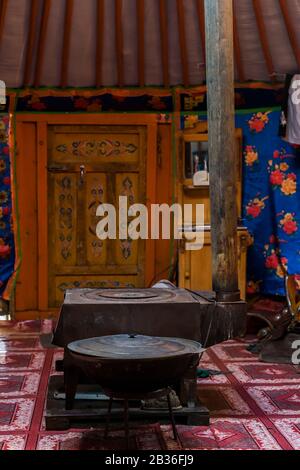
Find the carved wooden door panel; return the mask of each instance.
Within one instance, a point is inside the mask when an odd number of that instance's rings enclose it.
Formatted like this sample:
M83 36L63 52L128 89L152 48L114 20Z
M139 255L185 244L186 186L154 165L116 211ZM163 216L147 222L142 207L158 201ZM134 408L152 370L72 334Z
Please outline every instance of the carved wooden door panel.
M89 287L144 287L145 277L145 242L141 240L108 240L102 241L96 237L96 227L100 219L95 214L100 203L109 203L115 205L118 215L118 201L120 195L128 197L128 205L146 202L146 176L147 128L142 126L49 126L48 169L48 202L49 278L49 307L56 307L61 303L65 289Z

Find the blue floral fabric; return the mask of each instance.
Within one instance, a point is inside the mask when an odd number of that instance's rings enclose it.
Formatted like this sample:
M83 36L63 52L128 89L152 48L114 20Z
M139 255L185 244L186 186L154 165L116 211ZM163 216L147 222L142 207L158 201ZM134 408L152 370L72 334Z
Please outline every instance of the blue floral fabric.
M10 155L8 142L9 136L9 117L6 113L5 115L0 115L0 298L3 297L8 281L11 277L14 271L15 258L14 241L12 222L12 207L11 188L10 165Z
M260 293L268 295L285 295L284 278L286 272L295 276L300 290L300 149L293 148L279 136L280 111L275 108L267 108L258 112L242 110L236 112L236 127L242 129L243 133L243 214L244 224L248 229L253 242L248 251L248 294ZM196 121L206 119L205 115L186 114L182 118L182 128L193 126Z
M300 287L300 150L293 148L278 136L280 111L267 110L256 113L238 113L236 117L236 126L243 129L244 139L244 184L243 207L245 224L248 228L253 238L253 245L249 248L248 263L248 293L260 292L265 294L284 295L284 273L295 274Z

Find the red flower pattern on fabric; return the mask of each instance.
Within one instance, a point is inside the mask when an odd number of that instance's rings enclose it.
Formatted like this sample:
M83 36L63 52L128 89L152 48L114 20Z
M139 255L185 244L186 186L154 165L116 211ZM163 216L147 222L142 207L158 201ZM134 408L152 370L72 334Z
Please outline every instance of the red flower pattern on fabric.
M274 253L266 259L266 263L265 264L267 269L277 269L279 264L279 260L277 255L278 254Z
M283 230L289 235L291 235L297 232L298 228L297 223L294 221L289 221L284 224Z
M270 177L270 181L272 185L279 186L283 183L284 179L284 175L280 170L276 170L272 172Z
M0 245L0 258L4 258L10 256L11 250L10 246L6 245Z
M284 217L280 220L279 227L288 235L294 235L298 230L298 224L296 220L295 219L295 214L282 212L284 213L280 214Z

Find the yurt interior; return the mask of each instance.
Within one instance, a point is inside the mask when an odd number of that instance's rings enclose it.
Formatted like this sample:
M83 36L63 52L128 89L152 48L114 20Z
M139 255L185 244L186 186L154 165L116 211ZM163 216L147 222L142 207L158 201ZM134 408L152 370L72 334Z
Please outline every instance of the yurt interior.
M300 23L300 0L0 0L0 451L103 451L111 464L138 466L121 455L154 455L152 464L190 465L201 451L241 451L300 450Z

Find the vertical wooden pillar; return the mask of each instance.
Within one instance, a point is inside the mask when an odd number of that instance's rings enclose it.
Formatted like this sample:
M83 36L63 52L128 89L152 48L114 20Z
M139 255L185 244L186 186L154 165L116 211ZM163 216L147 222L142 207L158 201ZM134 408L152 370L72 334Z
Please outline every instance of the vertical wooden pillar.
M217 294L217 301L240 301L240 294L238 290L237 245L237 227L236 164L235 157L234 86L234 58L233 35L233 0L205 0L206 45L207 65L208 109L210 177L211 221L212 231L213 287Z

